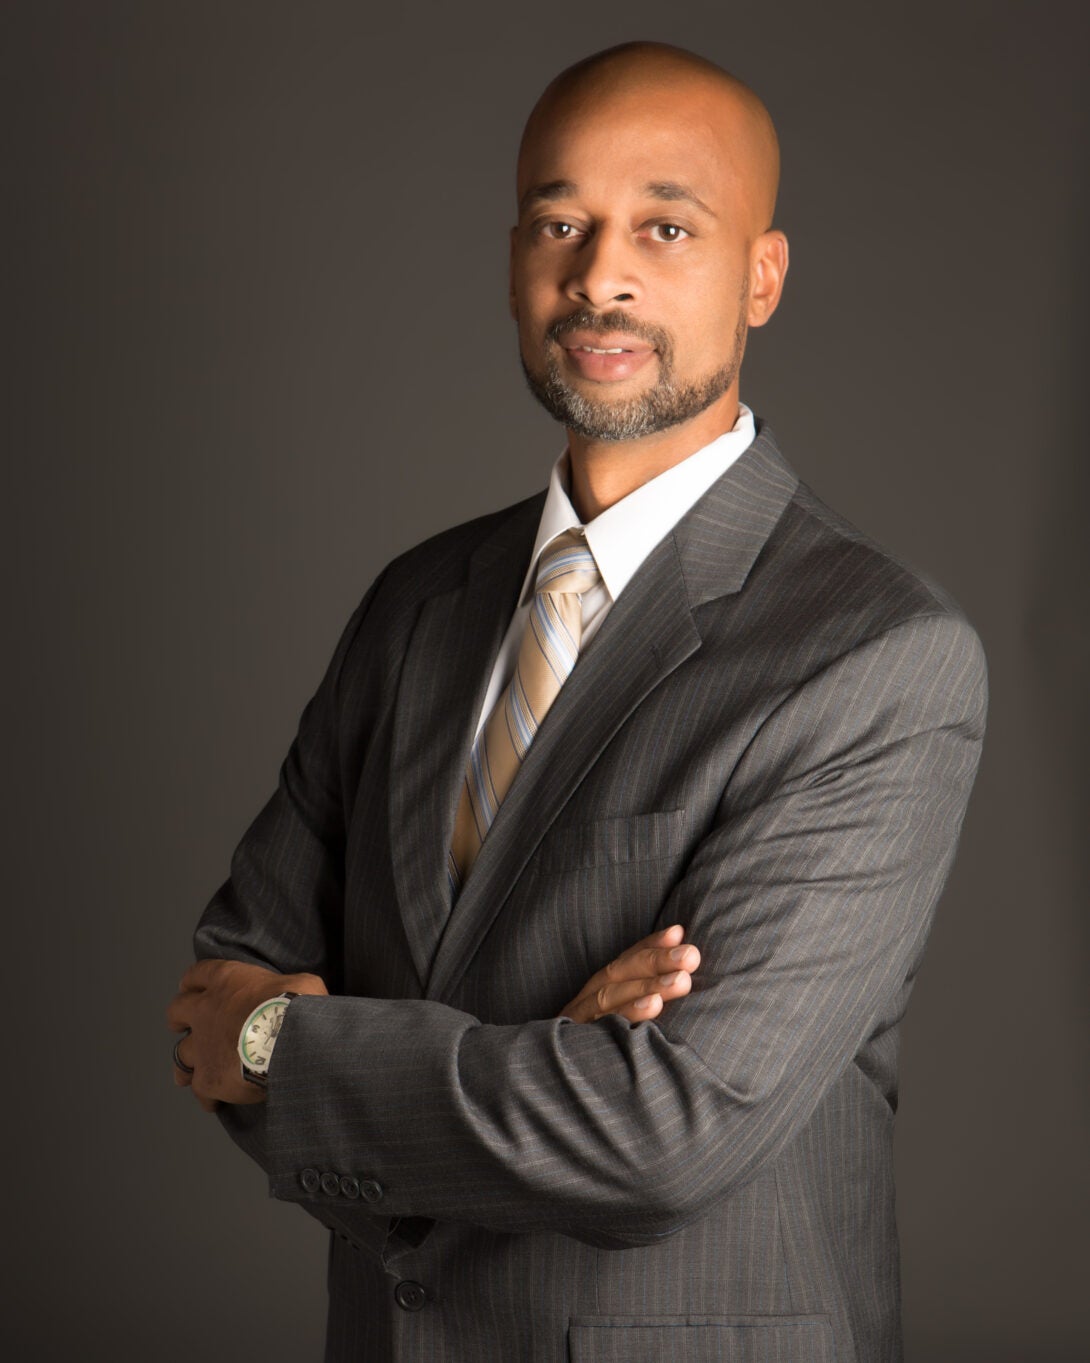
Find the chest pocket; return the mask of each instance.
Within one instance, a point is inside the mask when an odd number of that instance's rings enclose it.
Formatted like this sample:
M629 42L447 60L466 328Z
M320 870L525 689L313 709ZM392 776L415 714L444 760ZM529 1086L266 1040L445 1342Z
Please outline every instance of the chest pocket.
M542 871L583 870L601 866L617 866L666 859L676 856L684 847L685 809L602 817L586 823L555 825L541 845L535 858L536 867Z
M569 1363L659 1363L834 1363L837 1351L828 1319L823 1316L740 1316L632 1317L572 1319L569 1331Z

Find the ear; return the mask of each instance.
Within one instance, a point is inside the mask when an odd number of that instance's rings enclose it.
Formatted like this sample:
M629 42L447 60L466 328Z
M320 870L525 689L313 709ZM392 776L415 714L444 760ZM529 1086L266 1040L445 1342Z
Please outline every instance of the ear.
M510 229L509 265L509 309L511 317L517 321L517 299L515 287L515 258L518 229L516 225Z
M788 243L785 234L777 230L770 230L761 234L754 242L750 254L750 290L747 320L749 327L764 326L779 304L789 263Z

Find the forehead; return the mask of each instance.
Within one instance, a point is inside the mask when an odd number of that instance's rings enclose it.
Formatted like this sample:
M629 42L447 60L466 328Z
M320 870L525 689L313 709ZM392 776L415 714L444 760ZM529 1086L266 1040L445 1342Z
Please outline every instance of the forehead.
M678 183L689 185L711 206L737 196L743 182L739 128L726 101L696 87L667 89L652 86L618 93L587 93L567 98L560 106L540 110L527 131L519 159L517 189L520 203L536 186L569 182L576 197L639 196L649 184Z

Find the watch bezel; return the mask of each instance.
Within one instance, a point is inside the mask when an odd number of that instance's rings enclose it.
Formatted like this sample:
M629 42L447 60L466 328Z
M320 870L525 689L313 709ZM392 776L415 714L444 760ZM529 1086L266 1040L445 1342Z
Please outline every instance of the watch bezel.
M271 1060L273 1045L267 1048L267 1053L259 1056L249 1054L247 1048L250 1032L256 1020L271 1011L283 1013L296 994L286 992L266 1000L251 1012L246 1019L240 1032L237 1049L244 1078L263 1085L267 1080L268 1071Z

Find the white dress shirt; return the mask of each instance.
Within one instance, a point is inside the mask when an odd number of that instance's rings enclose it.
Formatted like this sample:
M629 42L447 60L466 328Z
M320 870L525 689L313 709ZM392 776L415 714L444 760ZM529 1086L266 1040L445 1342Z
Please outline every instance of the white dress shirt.
M570 474L568 453L565 449L554 465L532 553L517 607L497 655L477 729L478 734L512 676L532 600L540 556L556 537L573 528L584 533L601 575L601 583L582 596L582 648L589 643L622 591L657 544L672 530L682 517L751 444L756 434L753 414L743 403L733 429L627 495L583 526L569 498Z

